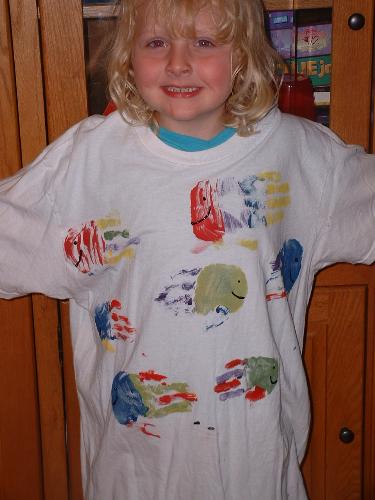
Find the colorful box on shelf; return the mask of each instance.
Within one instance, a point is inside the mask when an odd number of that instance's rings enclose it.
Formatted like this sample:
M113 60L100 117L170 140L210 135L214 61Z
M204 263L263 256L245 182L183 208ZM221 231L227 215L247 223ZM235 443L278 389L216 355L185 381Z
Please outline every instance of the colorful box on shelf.
M332 24L323 24L298 27L297 34L297 58L304 57L326 55L331 54L331 44Z
M270 30L290 28L293 28L294 24L294 10L288 10L286 11L267 11L268 21L268 29Z
M297 48L296 55L298 58L305 57L325 55L331 54L331 40L332 24L323 24L321 25L314 25L297 27ZM287 28L285 29L275 29L270 32L271 41L273 46L283 58L290 58L295 56L295 32L294 28Z
M286 61L290 69L291 74L297 73L302 74L310 78L313 86L316 87L329 86L331 79L331 72L332 62L331 55L322 55L324 56L311 57L292 59ZM296 63L298 67L295 67Z
M272 45L282 58L287 59L294 57L295 35L294 28L288 28L284 29L277 29L270 31L270 36Z

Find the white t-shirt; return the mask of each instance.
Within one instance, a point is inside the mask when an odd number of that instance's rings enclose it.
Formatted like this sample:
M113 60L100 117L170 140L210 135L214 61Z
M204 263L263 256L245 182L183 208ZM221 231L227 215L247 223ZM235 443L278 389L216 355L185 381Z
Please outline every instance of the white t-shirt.
M82 468L86 500L269 500L306 498L298 464L304 453L309 427L309 401L301 356L306 308L315 272L336 261L371 263L375 258L375 159L358 147L346 146L325 127L272 110L258 125L257 133L247 138L234 136L222 145L202 152L183 152L168 147L147 128L128 126L117 112L107 117L93 116L76 125L50 146L27 168L0 184L0 296L10 298L34 291L71 300L71 327L82 423Z

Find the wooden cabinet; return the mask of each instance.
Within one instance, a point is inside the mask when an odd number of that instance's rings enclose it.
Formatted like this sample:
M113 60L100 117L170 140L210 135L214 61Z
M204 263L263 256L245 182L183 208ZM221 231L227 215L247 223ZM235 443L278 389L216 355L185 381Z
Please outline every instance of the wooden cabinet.
M375 498L375 267L340 265L322 271L317 278L308 314L304 359L309 379L313 410L313 424L309 448L303 467L307 487L312 500L370 500ZM67 305L38 295L8 302L0 301L1 332L0 339L0 500L78 500L82 498L79 459L79 412L76 397L68 323ZM82 10L80 0L0 0L0 125L1 177L11 174L23 164L28 164L45 145L87 114L86 78ZM347 142L358 143L371 150L374 139L371 119L374 0L265 0L266 7L272 9L333 7L333 64L330 126ZM348 29L347 20L353 12L361 12L366 18L365 28L357 31ZM108 6L85 7L85 16L109 17ZM353 432L345 435L344 429Z

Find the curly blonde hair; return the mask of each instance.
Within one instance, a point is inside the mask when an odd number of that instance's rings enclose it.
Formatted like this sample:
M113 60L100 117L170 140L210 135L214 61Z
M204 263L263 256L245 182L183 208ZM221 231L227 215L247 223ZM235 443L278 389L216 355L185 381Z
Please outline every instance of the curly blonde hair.
M264 13L262 0L151 0L150 5L154 10L155 19L161 19L173 36L194 34L194 18L203 7L211 7L217 29L217 40L221 43L232 43L235 65L232 71L232 92L227 100L223 117L223 126L236 128L238 135L247 136L253 133L255 123L264 116L277 101L280 79L280 69L282 62L279 56L271 46L265 33L264 24ZM146 0L120 0L117 7L118 23L111 48L108 66L108 88L110 96L125 120L131 124L157 126L154 112L142 98L136 88L131 60L133 42L137 19L137 10Z

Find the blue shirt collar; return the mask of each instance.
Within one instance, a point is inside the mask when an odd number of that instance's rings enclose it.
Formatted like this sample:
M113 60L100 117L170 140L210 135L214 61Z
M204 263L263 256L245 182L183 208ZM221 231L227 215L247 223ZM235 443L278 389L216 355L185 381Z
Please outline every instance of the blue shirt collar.
M158 136L161 141L170 146L176 149L190 152L203 151L217 146L223 143L233 136L236 132L235 128L226 127L214 137L208 140L202 139L195 137L177 133L162 127L160 127Z

